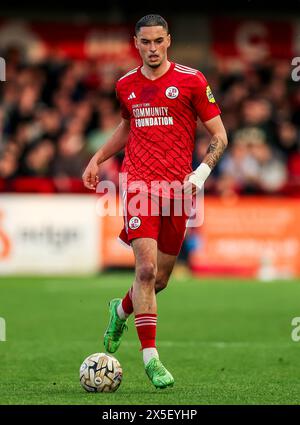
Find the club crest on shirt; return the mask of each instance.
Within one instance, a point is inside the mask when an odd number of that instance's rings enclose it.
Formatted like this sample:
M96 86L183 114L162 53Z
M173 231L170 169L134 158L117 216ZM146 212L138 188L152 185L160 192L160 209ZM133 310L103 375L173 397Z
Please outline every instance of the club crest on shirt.
M174 86L171 86L167 88L165 92L166 97L168 97L170 99L174 99L178 97L179 93L179 92L178 88Z
M130 219L128 224L130 229L134 230L140 227L141 223L141 219L138 217L135 216Z
M211 86L207 86L206 89L206 94L208 99L210 103L215 103L215 99L210 87Z

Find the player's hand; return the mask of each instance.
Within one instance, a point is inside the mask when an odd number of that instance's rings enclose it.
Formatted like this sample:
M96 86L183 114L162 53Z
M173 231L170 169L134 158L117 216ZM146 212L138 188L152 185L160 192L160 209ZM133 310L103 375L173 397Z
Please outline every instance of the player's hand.
M97 185L99 182L99 175L98 177L99 170L99 166L97 162L98 161L93 158L92 158L86 168L82 176L83 183L85 187L91 190L96 190Z
M183 190L185 194L190 195L190 194L194 196L198 193L199 193L201 188L198 187L194 184L189 181L190 176L194 175L194 172L189 173L191 174L186 175L186 176L183 183Z

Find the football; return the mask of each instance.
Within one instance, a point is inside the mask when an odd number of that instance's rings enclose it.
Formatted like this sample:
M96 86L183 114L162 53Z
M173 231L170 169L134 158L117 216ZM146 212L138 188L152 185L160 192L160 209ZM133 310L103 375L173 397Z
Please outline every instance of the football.
M114 357L105 353L96 353L87 357L83 362L80 368L80 382L82 387L89 392L113 392L117 390L121 384L123 373L122 368L118 360Z

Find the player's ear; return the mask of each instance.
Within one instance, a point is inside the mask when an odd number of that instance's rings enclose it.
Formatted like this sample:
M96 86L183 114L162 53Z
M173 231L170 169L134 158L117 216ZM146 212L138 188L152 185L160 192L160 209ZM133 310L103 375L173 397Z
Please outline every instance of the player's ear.
M134 43L136 48L138 49L138 41L136 36L134 36Z
M171 36L169 33L167 37L168 43L167 47L170 47L171 43Z

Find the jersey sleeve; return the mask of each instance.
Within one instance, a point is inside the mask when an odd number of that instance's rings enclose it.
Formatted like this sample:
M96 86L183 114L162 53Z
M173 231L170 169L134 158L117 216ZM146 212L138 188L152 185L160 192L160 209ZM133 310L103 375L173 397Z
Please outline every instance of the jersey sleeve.
M125 104L122 99L121 93L120 92L120 88L117 82L116 89L116 96L118 100L120 105L121 115L123 119L129 120L130 118L130 114Z
M195 84L193 88L193 105L198 115L202 122L207 121L221 114L221 111L214 97L210 87L206 79L202 73L198 72L195 77Z

